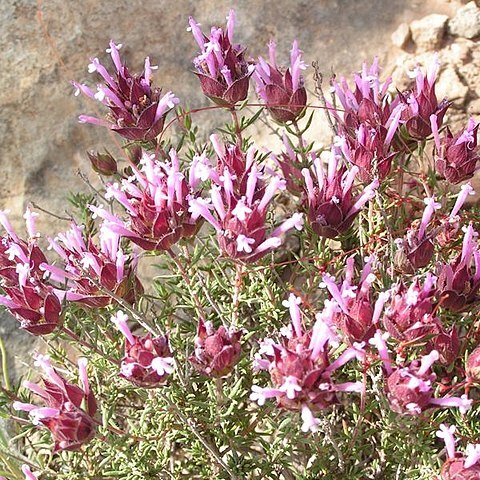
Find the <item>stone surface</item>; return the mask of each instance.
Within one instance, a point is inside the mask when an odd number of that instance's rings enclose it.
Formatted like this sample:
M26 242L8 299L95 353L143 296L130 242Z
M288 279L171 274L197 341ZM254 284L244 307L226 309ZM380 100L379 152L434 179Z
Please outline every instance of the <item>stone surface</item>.
M447 65L440 73L436 86L437 99L447 98L455 103L458 107L464 104L467 95L469 90L468 86L463 83L452 65Z
M400 48L404 48L407 44L411 38L410 26L406 23L401 23L398 27L391 35L392 44Z
M448 27L450 34L472 39L480 35L480 9L473 0L457 11L456 15L450 20Z
M417 48L418 51L424 51L435 50L441 46L444 36L448 19L448 15L432 14L418 20L414 21L410 24L410 28L412 39Z

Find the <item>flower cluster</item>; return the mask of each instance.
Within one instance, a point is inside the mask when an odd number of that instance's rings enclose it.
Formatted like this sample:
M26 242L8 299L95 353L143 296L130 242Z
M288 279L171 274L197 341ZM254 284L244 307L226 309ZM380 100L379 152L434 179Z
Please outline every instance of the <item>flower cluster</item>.
M208 37L202 33L197 22L191 16L189 20L189 29L192 33L200 48L201 52L193 61L196 69L195 73L199 79L203 93L217 104L229 107L233 107L237 103L243 101L247 98L249 86L249 79L255 69L255 65L250 65L245 58L245 48L238 44L233 44L233 39L235 23L235 12L230 9L225 30L213 26Z
M359 178L363 181L368 181L374 178L384 179L389 173L393 159L399 151L391 145L399 126L404 106L400 105L393 106L388 100L387 90L391 82L390 78L382 84L379 79L379 69L377 58L369 69L365 62L362 71L354 76L355 90L351 90L346 80L342 77L339 82L333 82L335 94L344 110L341 116L331 104L330 111L339 124L337 143L340 147L346 159L352 164L357 166L359 170Z
M269 233L266 222L268 209L276 193L281 190L285 189L285 181L276 175L271 176L268 181L262 167L256 163L254 149L249 150L245 160L242 159L243 153L233 146L225 148L214 139L213 143L219 158L217 170L211 169L207 176L213 180L209 199L197 198L190 199L189 211L194 219L202 217L215 228L219 244L223 254L228 257L246 262L254 262L281 245L283 241L284 234L294 228L301 231L303 225L303 218L301 213L295 213L276 228Z
M53 285L45 278L42 266L48 263L46 257L37 243L37 234L35 226L35 220L38 215L28 208L25 215L29 237L28 242L18 237L4 212L0 212L0 222L7 233L0 239L0 277L2 281L2 288L6 295L0 295L0 304L5 306L19 320L21 328L35 335L43 335L53 332L61 322L61 304L55 293Z
M106 228L101 228L99 238L100 247L96 245L91 237L86 242L83 237L82 228L73 223L69 231L58 234L55 239L49 239L50 246L59 256L64 263L64 269L44 263L39 266L48 275L49 279L67 288L66 290L56 289L57 295L71 301L75 301L93 307L104 307L113 302L110 292L130 303L134 303L136 299L144 290L134 272L135 264L123 251L120 244L120 237Z
M54 452L61 450L77 450L94 438L96 427L96 422L93 418L97 409L97 403L89 385L86 371L87 363L86 359L79 359L79 375L81 382L81 387L67 382L52 365L47 356L37 355L36 364L41 367L44 373L43 387L29 382L24 382L24 386L42 399L46 406L42 408L32 404L15 401L12 408L28 412L35 425L43 425L49 429L55 442Z
M227 330L223 325L215 330L211 322L205 322L200 318L197 330L197 335L195 339L195 347L194 354L189 357L189 360L196 370L207 376L218 377L224 377L230 373L240 357L241 350L240 339L243 332L233 329Z
M445 99L438 101L435 91L435 87L440 65L436 57L429 67L426 76L418 65L413 73L413 77L415 81L411 89L399 94L395 99L395 103L403 106L401 118L406 133L412 138L418 140L426 140L432 133L432 127L431 118L435 115L435 128L437 129L441 127L446 112L450 105L449 101Z
M385 377L385 392L391 408L395 412L406 415L418 415L428 408L437 407L458 407L461 413L465 413L472 406L472 400L468 398L466 394L459 397L448 396L440 398L434 397L434 384L437 378L431 367L440 357L439 352L434 350L420 359L399 365L395 365L390 358L386 342L388 335L378 330L370 340L371 344L377 348L384 367Z
M352 224L355 218L366 203L373 198L378 187L378 180L374 180L366 187L361 195L355 196L353 192L355 178L360 170L355 166L348 168L340 162L340 151L333 146L328 162L327 171L325 171L322 160L315 156L312 161L313 165L309 170L305 168L301 172L304 178L305 190L305 196L303 204L312 229L317 235L328 238L335 238L346 231Z
M131 75L126 66L121 60L119 52L122 45L110 41L110 48L106 50L111 56L116 71L113 75L101 64L98 58L92 58L88 68L89 73L97 72L105 83L97 85L97 92L95 93L86 85L76 82L72 82L76 89L75 95L82 93L88 97L99 101L110 110L106 119L101 119L85 115L79 117L80 122L104 126L114 131L128 140L139 141L152 141L162 132L167 114L179 101L171 91L162 96L162 90L152 86L152 71L158 67L151 66L149 57L146 58L144 72L140 75Z
M133 175L127 178L123 178L120 184L116 182L107 184L106 198L114 199L125 208L128 217L127 221L111 213L108 209L91 205L91 211L104 220L103 227L114 235L118 235L128 239L145 250L168 250L181 239L190 237L196 234L200 225L196 218L189 213L189 201L197 196L192 179L189 181L181 171L179 159L176 151L172 149L170 153L170 160L165 162L158 161L154 155L144 152L138 168L133 166Z
M255 367L269 372L273 387L264 388L254 385L250 399L262 406L268 398L276 398L278 407L300 411L303 422L302 431L317 431L320 422L313 413L324 409L338 402L337 392L361 392L362 384L358 382L335 383L332 374L346 363L355 358L362 360L365 356L360 344L346 349L337 359L332 362L332 347L338 344L338 339L333 330L333 316L337 309L335 302L327 303L323 312L316 315L316 322L311 330L304 330L300 306L301 300L292 294L284 304L289 308L291 323L287 329L282 331L283 337L278 343L271 339L267 339L262 342L260 351L256 356Z
M307 68L301 57L302 53L298 47L298 42L294 40L291 52L291 66L287 69L283 69L277 66L276 57L276 44L272 40L269 44L269 63L259 56L253 77L257 86L257 92L259 96L265 103L273 119L279 123L283 123L295 121L304 111L307 101L307 96L301 71Z
M167 381L167 376L173 372L173 366L174 362L168 341L168 337L164 336L153 337L149 334L141 337L133 334L127 324L128 317L123 311L118 311L112 318L113 322L120 331L125 337L125 354L121 363L120 376L131 382L135 385L145 388L157 387L162 385Z

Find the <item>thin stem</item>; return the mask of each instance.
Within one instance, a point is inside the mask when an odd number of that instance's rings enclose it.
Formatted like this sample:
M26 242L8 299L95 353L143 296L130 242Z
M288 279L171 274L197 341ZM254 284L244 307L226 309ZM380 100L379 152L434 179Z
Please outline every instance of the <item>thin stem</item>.
M322 88L323 76L319 69L319 65L317 61L312 62L312 66L314 69L314 76L313 76L315 83L315 93L320 101L322 106L325 110L325 114L328 122L334 136L338 135L337 134L337 130L331 116L330 111L327 105L326 99Z
M183 266L178 260L174 252L170 249L166 251L177 267L185 283L194 302L197 314L202 320L206 320L206 316L202 306L197 297L192 290L191 280L187 273L183 267Z
M238 480L237 477L227 464L223 460L220 455L220 453L217 449L215 445L212 444L202 436L195 425L192 420L184 415L178 408L176 404L166 397L167 401L174 412L182 422L188 426L194 435L211 455L216 462L227 472L232 480Z
M306 154L304 150L304 144L303 137L302 133L299 128L297 120L293 120L292 123L293 126L295 131L295 134L298 140L298 149L303 161L303 165L306 169L308 166L308 160Z
M237 141L237 143L236 141L238 147L241 148L242 144L242 132L238 119L237 113L235 109L235 107L233 107L230 111L232 112L231 113L235 129L235 133Z
M11 386L8 373L8 369L7 354L4 342L2 337L0 335L0 346L1 362L2 372L6 391L7 390L11 390Z
M233 295L232 300L233 305L232 322L232 326L236 326L238 322L239 308L240 298L240 294L243 283L243 265L237 262L236 267L236 271L234 287Z
M67 327L63 325L60 330L70 337L76 342L98 354L110 362L116 365L120 365L119 361L112 358L107 355L95 346L85 341L81 338L74 332Z

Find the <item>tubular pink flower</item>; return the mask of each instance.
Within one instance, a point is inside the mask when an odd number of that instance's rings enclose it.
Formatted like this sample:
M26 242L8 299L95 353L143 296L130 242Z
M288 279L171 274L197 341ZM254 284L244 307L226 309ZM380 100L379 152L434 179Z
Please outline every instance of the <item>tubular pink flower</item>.
M21 468L26 480L38 480L38 477L33 473L28 465L24 464Z
M473 400L468 399L467 395L463 395L460 397L453 397L433 398L429 401L433 405L443 407L455 407L459 408L460 412L464 414L471 408Z
M320 421L314 417L312 412L306 404L303 404L301 410L301 417L303 422L301 429L305 433L309 431L313 433L318 432L319 428Z
M118 311L111 317L111 321L115 324L118 329L125 337L132 347L135 343L135 339L127 323L128 317L124 312Z
M376 347L379 353L380 358L382 361L388 376L392 373L392 363L389 356L387 345L385 340L389 336L387 332L382 334L381 330L377 330L373 337L369 341L370 344Z
M457 197L456 202L449 216L450 219L454 219L462 207L469 195L475 195L475 191L469 182L465 184L461 185L461 189Z
M299 306L301 303L301 298L295 296L292 292L289 296L288 300L283 300L282 305L289 308L290 317L291 317L292 324L294 328L296 336L299 337L302 335L302 331L301 312Z
M90 392L90 387L88 379L87 370L88 360L83 357L78 360L79 377L81 381L85 395L88 396Z
M455 452L455 443L456 443L454 435L456 429L455 425L449 426L445 424L440 424L439 429L436 433L436 436L444 440L448 456L450 459L454 459L456 457Z
M466 457L464 463L464 468L467 469L477 464L480 460L480 444L468 444L465 453L466 453Z
M419 241L424 237L426 229L433 216L434 212L440 208L441 208L441 204L436 202L434 197L428 197L423 200L426 206L423 213L420 225L418 230L417 237Z

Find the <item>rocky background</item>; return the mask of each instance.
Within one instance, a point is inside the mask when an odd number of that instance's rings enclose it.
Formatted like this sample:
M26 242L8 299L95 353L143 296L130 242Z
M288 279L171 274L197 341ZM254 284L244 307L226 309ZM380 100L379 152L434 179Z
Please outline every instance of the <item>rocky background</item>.
M268 41L274 37L286 61L293 38L298 39L307 63L317 59L326 77L333 71L347 76L360 67L361 63L379 55L386 75L392 74L398 86L406 85L409 70L418 62L427 64L436 50L443 64L437 91L442 95L448 92L456 107L450 115L460 125L466 114L480 115L480 11L475 2L466 3L459 0L318 0L314 1L270 0L217 1L201 0L154 1L120 0L113 2L59 0L0 0L0 126L0 161L3 177L0 183L0 208L9 209L15 227L22 229L22 214L30 201L61 216L68 206L66 199L68 192L87 188L79 178L77 171L90 172L85 150L113 144L107 131L78 123L77 118L80 113L96 114L93 103L73 95L70 79L92 82L87 71L90 56L106 59L105 49L110 39L124 44L122 52L132 71L140 71L147 54L159 68L154 81L181 98L185 106L195 107L208 105L191 70L191 59L196 55L197 47L190 33L186 31L188 16L192 15L206 28L213 24L222 25L229 8L235 8L237 13L237 40L245 44L253 57L266 54ZM1 313L0 335L6 340L14 369L29 361L26 353L31 349L30 336L17 330L16 321ZM67 225L54 217L42 215L39 228L49 234L66 229ZM203 113L198 119L205 133L216 127L211 117ZM318 125L319 139L325 141L326 126Z

